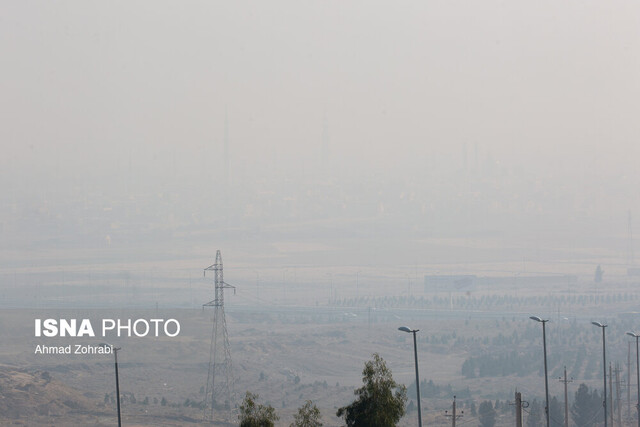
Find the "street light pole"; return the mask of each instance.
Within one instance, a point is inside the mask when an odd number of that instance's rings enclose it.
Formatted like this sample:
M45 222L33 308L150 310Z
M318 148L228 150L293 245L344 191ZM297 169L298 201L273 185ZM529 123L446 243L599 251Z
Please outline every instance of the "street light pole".
M604 389L603 396L604 418L604 427L607 427L607 403L606 380L606 357L605 334L605 328L608 326L599 322L592 321L591 323L596 326L602 329L603 345L603 381Z
M638 414L638 427L640 427L640 365L638 339L640 338L640 334L635 333L631 332L627 332L626 334L631 336L636 339L636 371L637 377L638 399L637 408Z
M543 342L544 362L545 384L545 406L546 426L550 427L549 406L549 399L548 378L547 361L546 338L546 324L549 319L543 319L534 315L529 318L538 322L542 323L543 333Z
M115 365L116 387L117 408L118 418L118 427L121 427L121 416L120 401L119 384L118 363L117 354L120 349L121 348L112 347L114 352L115 361Z
M413 330L405 326L401 326L403 327L397 328L401 331L411 333L413 334L414 348L415 367L416 377L417 403L418 407L418 426L422 427L421 405L420 396L420 388L419 373L417 352L417 348L416 333L420 330Z
M118 427L121 427L121 414L120 401L119 384L118 363L117 352L122 349L111 344L101 343L99 347L111 348L112 352L114 353L115 363L116 392L117 411L118 419Z

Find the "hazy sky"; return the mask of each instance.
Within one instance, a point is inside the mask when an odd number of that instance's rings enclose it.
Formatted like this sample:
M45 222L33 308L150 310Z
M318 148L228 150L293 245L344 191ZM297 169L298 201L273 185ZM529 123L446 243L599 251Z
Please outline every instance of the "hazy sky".
M598 195L615 193L615 209L624 218L627 209L638 208L640 111L640 3L633 1L414 1L396 2L365 1L187 2L130 1L4 2L0 17L0 141L4 155L0 157L0 177L12 193L38 193L41 189L80 184L107 189L132 168L141 180L193 187L204 181L206 169L222 167L225 114L228 118L231 174L244 182L290 171L299 173L319 167L324 116L328 124L330 162L381 178L437 162L455 167L476 155L510 167L517 173L546 177L543 185L564 188L572 198L578 190L593 191L593 183L605 182Z

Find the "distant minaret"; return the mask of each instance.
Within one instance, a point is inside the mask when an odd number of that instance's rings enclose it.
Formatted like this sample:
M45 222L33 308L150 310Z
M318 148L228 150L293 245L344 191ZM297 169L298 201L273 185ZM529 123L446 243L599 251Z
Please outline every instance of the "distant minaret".
M325 110L324 114L323 112L322 133L321 160L321 166L324 172L328 171L329 155L329 140L330 142L329 133L329 128L327 115Z

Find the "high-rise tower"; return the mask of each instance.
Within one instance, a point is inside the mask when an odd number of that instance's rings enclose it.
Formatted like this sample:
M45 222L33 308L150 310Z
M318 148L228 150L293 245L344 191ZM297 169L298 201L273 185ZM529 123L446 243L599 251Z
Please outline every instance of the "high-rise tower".
M214 271L215 299L203 305L203 307L214 307L213 325L211 338L209 366L206 387L204 417L206 421L213 421L214 411L229 411L233 405L234 397L231 355L224 309L224 288L231 288L235 290L235 287L224 282L223 275L223 267L220 250L218 250L214 264L204 269L204 275L208 271Z

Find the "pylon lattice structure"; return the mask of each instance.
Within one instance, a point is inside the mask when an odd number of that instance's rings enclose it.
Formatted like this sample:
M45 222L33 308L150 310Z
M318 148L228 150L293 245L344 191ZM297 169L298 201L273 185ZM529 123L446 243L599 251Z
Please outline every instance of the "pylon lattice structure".
M204 269L205 277L207 271L214 271L215 299L203 305L203 307L214 307L214 313L208 373L204 403L204 421L213 421L214 411L222 411L228 414L234 401L234 388L232 370L232 362L224 309L224 288L233 288L235 293L235 287L224 282L223 275L223 267L220 250L218 250L214 264Z

